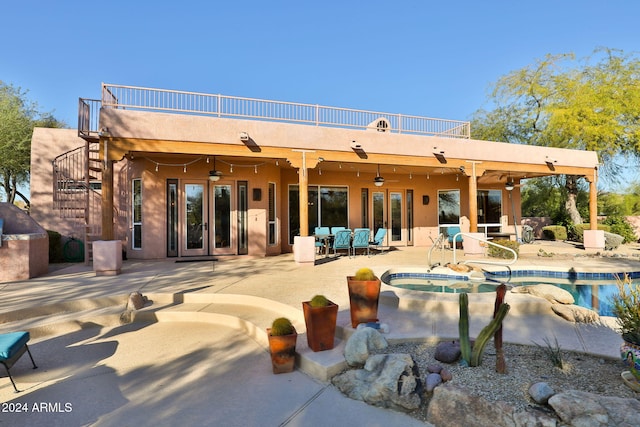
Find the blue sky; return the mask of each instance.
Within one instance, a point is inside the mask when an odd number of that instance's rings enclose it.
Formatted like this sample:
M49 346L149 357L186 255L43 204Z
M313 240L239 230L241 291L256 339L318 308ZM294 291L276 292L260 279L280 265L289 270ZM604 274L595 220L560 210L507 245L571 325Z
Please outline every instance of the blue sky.
M101 82L269 99L462 120L468 120L473 112L484 106L490 85L507 73L530 64L547 54L573 53L582 58L598 47L621 49L626 53L640 52L640 2L616 0L462 1L342 1L326 0L319 2L291 1L120 1L99 2L68 0L59 2L22 0L2 5L0 80L29 91L27 97L71 127L77 127L77 98L99 98Z

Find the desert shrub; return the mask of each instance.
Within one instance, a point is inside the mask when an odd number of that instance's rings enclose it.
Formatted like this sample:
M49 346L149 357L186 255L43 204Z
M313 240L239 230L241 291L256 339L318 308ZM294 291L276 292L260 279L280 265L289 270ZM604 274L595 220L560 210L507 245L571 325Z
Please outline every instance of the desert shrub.
M543 227L542 237L547 240L558 240L562 241L567 240L567 231L566 227L557 225Z
M639 239L635 234L634 230L630 223L623 216L615 215L609 215L602 223L608 225L610 229L604 231L609 231L612 233L617 234L623 237L623 243L628 243L635 242Z
M507 250L493 245L489 245L488 252L488 256L498 258L509 259L513 257L513 254ZM499 239L492 242L514 250L519 255L519 244L517 241L513 241L506 239Z
M573 238L569 237L569 240L582 243L584 242L584 230L590 230L590 223L584 224L578 224L574 225L574 229L575 237ZM606 232L610 232L611 230L609 225L605 224L600 224L596 225L598 230L602 230Z

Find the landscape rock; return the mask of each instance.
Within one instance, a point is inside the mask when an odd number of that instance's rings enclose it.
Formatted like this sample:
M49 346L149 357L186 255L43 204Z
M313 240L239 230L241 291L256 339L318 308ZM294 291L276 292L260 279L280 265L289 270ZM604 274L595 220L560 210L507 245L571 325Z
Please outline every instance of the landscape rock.
M380 350L388 347L388 344L385 338L375 329L367 327L367 328L358 329L350 337L345 345L344 355L346 361L349 366L362 366L367 360L372 349Z
M457 427L461 426L488 427L523 427L527 426L548 427L553 427L557 426L556 419L542 412L534 410L524 411L516 411L509 405L503 402L491 402L481 397L471 394L468 390L457 387L449 383L435 388L428 408L427 421L432 424L439 427Z
M617 248L623 243L624 239L622 236L614 233L606 232L605 230L604 234L605 240L605 250L613 250Z
M567 291L556 286L548 284L538 284L536 285L530 285L513 287L510 292L517 293L524 293L544 298L553 304L574 304L576 299Z
M571 322L578 323L598 323L600 320L600 316L594 311L587 308L575 305L567 305L553 304L551 307L552 310L561 317Z
M148 297L144 296L139 292L132 292L129 296L128 302L127 305L127 310L138 310L143 307L144 307L147 302L148 302Z
M555 392L547 383L543 382L537 382L539 383L532 384L528 390L529 394L533 400L537 403L542 404L547 404L549 398L555 394Z
M440 374L438 373L431 373L427 375L425 383L426 383L426 391L430 393L431 392L439 385L442 384L443 380Z
M441 362L450 364L456 362L461 356L460 344L456 341L445 341L439 343L436 347L434 355L435 359Z
M640 402L636 399L627 399L607 396L603 396L576 390L570 390L566 392L556 394L550 398L548 404L552 407L563 422L571 426L598 427L603 426L630 427L640 425Z
M405 411L415 410L420 407L423 385L417 365L410 354L377 354L368 358L363 369L349 370L334 377L331 382L342 392L349 397L376 406Z

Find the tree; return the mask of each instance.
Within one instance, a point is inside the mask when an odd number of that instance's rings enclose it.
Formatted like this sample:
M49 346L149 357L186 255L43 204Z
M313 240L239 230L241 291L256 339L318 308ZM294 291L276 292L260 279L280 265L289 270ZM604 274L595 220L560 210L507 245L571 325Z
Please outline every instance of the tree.
M30 204L28 199L19 189L20 185L28 183L30 166L30 147L33 128L37 126L46 127L64 127L64 123L57 120L49 113L39 113L36 104L27 100L26 92L0 81L0 189L4 192L7 202L14 203L17 196L23 199L28 208Z
M640 159L640 59L609 49L598 49L589 57L577 63L572 54L550 55L530 66L512 72L497 81L489 98L495 107L492 111L480 110L475 113L472 122L472 137L514 143L597 151L602 165L601 172L614 182L621 166L615 160L621 157ZM566 192L565 210L575 225L583 222L577 206L577 199L580 187L578 176L567 175L563 181Z

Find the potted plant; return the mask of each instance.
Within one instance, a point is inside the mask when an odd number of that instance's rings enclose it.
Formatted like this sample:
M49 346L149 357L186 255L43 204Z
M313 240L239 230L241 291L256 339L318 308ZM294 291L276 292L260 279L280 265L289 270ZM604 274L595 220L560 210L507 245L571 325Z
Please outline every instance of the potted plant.
M329 300L323 295L316 295L309 301L302 302L303 311L304 315L307 333L307 341L310 348L315 352L332 349L334 346L334 341L337 319L338 305Z
M636 385L640 379L640 286L633 283L626 274L623 280L617 278L618 293L611 298L613 314L617 317L617 322L620 328L623 342L620 348L621 359L630 367L631 377L635 377ZM628 374L623 373L623 378L630 378Z
M267 328L268 339L272 363L273 373L276 374L292 372L295 364L295 352L297 337L297 332L289 319L282 317L274 320L272 324L271 328Z
M352 327L355 328L361 323L378 322L377 311L381 285L380 279L376 277L371 269L365 267L358 270L354 276L347 276L348 287L350 303L350 311Z

